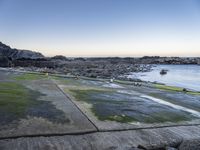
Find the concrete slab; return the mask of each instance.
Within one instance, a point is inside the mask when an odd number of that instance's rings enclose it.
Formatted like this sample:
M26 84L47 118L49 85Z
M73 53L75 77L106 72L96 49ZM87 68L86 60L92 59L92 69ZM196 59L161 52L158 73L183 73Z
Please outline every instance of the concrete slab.
M21 136L51 135L68 134L72 134L90 132L96 131L95 127L88 119L60 90L52 81L47 78L43 76L38 77L33 75L27 76L22 73L4 72L0 72L0 79L2 79L0 82L0 108L1 106L0 115L0 138L16 137Z
M131 85L105 82L101 81L92 81L80 79L79 80L71 79L53 79L56 83L90 119L98 128L101 131L123 130L143 128L162 127L184 125L189 125L200 124L200 111L199 113L200 95L190 95L182 93L165 91L165 92L159 90L151 87L142 86L140 87L135 87ZM188 98L187 104L190 103L188 108L182 99ZM128 116L134 117L135 120L129 119ZM166 99L170 95L171 100ZM153 97L155 95L158 97ZM77 97L77 93L79 94ZM175 103L171 102L174 101Z
M115 83L109 84L107 81L75 80L56 79L52 77L30 75L26 76L24 73L12 72L0 72L0 150L28 150L43 149L53 150L57 149L62 150L81 150L85 149L90 150L122 150L142 150L140 149L154 150L167 149L167 147L173 147L181 150L190 149L200 150L200 125L194 125L199 123L199 118L191 112L176 109L167 105L157 104L151 100L141 98L140 94L156 93L156 96L161 96L166 102L170 102L173 97L173 93L168 93L166 96L164 92L148 87L134 87ZM158 122L144 123L144 121L134 123L132 122L120 123L121 120L116 121L106 120L99 120L91 110L93 103L88 102L76 99L74 93L69 90L101 90L94 94L99 98L98 94L105 90L111 92L118 92L117 96L121 99L120 94L135 102L136 106L141 110L139 115L144 113L143 109L148 110L151 116L153 111L157 112L161 112L167 109L174 115L183 114L183 120L178 122ZM199 96L185 95L179 93L175 93L176 103L183 107L189 104L188 108L198 112L199 108ZM123 103L115 103L119 99L104 93L102 96L108 96L106 100L114 100L114 103L118 105L121 104L122 108L114 107L119 109L123 108ZM135 104L123 99L132 108ZM183 98L187 98L192 101L184 101L178 102ZM109 107L102 108L105 112ZM190 116L192 120L186 121ZM128 92L124 96L122 92ZM149 102L147 105L142 102ZM166 114L161 116L165 118ZM99 130L94 127L97 126ZM140 117L140 119L145 117Z

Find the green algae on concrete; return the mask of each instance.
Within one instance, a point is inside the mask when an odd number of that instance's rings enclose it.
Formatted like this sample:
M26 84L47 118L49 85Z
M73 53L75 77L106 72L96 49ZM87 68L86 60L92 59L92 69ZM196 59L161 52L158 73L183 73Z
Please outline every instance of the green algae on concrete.
M168 91L181 92L183 92L189 94L196 95L200 95L200 92L192 91L184 91L183 88L173 86L169 86L161 84L152 84L156 87L155 88Z
M100 98L95 100L90 97L92 95L97 95L98 93L102 93L106 94L114 92L112 91L101 90L93 89L95 90L89 89L91 90L86 89L88 90L68 90L72 93L76 100L80 101L84 101L88 103L92 103L93 106L92 106L91 110L94 114L99 120L103 121L107 120L120 122L125 123L135 121L135 119L131 117L119 114L117 115L116 113L114 116L114 113L110 115L101 115L101 113L98 113L97 109L98 105L97 103L101 104L108 103L113 103L118 104L122 103L118 101L113 101L109 99L104 100ZM102 109L103 111L103 108Z
M60 84L64 84L66 86L70 88L73 87L75 87L79 89L83 87L86 88L93 88L97 89L95 88L101 89L99 88L103 89L104 88L105 90L105 87L102 86L108 82L106 80L105 82L102 78L102 80L98 80L86 79L87 80L83 79L74 77L53 77L52 75L51 79L55 80L56 82Z
M131 81L119 80L115 80L112 82L116 83L128 85L133 85L135 83Z
M136 121L134 118L124 115L112 115L110 116L106 117L108 118L98 118L103 121L103 120L107 120L120 122L125 123Z
M33 92L29 92L29 90L20 84L12 82L1 82L0 85L0 106L1 110L3 110L7 112L11 112L16 114L17 115L23 115L21 114L25 113L25 109L30 105L34 104L34 102L29 100L33 95L37 95L38 93L37 94Z
M76 77L64 77L54 76L50 76L51 79L56 80L56 81L66 85L73 86L71 85L76 86L81 86L82 85L80 80L75 78Z
M119 85L123 84L125 93L119 91L123 89L114 88L111 86L105 87L106 84L112 84L106 81L99 81L87 80L71 78L67 78L61 79L57 78L59 84L64 86L62 88L70 98L80 101L80 105L82 105L100 121L114 121L122 123L145 123L149 124L156 123L162 123L169 122L176 123L184 121L189 121L193 119L199 119L186 112L169 107L140 97L141 93L149 95L148 87L144 86L140 87L131 86L134 82L116 80L115 83L119 83ZM174 90L178 91L176 90L182 91L182 88L170 87L166 91L162 91L156 90L159 88L154 86L156 84L151 84L154 85L150 88L152 92L162 96L163 93L165 92L165 94L174 93L168 91ZM188 95L183 92L173 92L176 93L185 95Z
M65 120L65 116L63 112L55 108L55 106L50 102L37 99L41 96L46 96L38 91L34 91L27 88L21 84L16 82L0 82L0 125L6 125L14 121L16 121L22 118L26 118L28 116L36 117L40 117L48 119L49 121L62 123L64 122L68 122L70 121L66 118Z
M29 73L25 73L14 77L15 80L35 80L44 79L48 77L44 74L39 74Z
M194 95L184 94L180 92L181 93L175 92L173 93L166 93L168 94L162 93L150 93L149 96L151 96L155 98L161 99L167 102L169 102L173 104L188 108L193 110L200 111L200 110L199 97L198 95Z
M174 111L164 106L160 106L159 104L148 102L143 102L143 100L138 101L135 97L117 92L117 91L95 90L90 89L86 90L82 90L72 89L74 90L69 90L72 94L75 99L79 101L83 101L89 104L91 104L90 110L99 120L104 121L108 120L110 121L114 121L122 123L142 122L145 123L154 123L175 122L186 121L191 120L191 116L189 114L178 111ZM154 110L159 110L157 111Z
M199 95L200 97L200 92L189 91L185 93L193 95Z
M152 115L151 115L153 119L149 119L144 121L150 123L156 123L154 122L160 123L171 122L175 122L188 121L192 120L192 118L188 116L176 113L177 114L170 113L166 111L166 112L153 113Z
M5 122L5 123L25 116L27 108L34 105L37 105L37 101L34 101L31 99L36 98L39 96L39 93L34 91L30 91L22 85L14 82L1 82L0 85L0 113L4 114L5 115L0 117L1 123Z

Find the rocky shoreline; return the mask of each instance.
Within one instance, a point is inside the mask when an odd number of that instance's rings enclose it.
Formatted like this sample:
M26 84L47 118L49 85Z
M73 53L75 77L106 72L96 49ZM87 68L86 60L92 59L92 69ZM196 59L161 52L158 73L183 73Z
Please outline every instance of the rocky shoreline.
M0 67L8 67L17 68L22 70L33 71L43 72L56 73L71 75L79 76L83 76L95 78L111 78L124 79L123 75L132 72L147 72L151 70L154 64L200 64L200 57L190 57L186 58L176 57L161 57L157 56L151 57L147 56L139 58L133 58L129 57L125 58L118 57L96 58L68 58L60 55L52 57L45 57L40 53L27 50L22 50L14 49L0 42Z

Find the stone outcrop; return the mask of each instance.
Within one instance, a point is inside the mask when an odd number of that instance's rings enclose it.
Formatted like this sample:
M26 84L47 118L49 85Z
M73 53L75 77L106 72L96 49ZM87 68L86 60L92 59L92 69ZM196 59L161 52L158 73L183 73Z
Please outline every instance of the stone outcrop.
M14 49L9 46L6 45L1 42L0 43L0 55L6 57L11 60L24 59L41 59L45 57L40 53L36 52L35 52L28 50L22 50Z
M10 60L6 57L1 55L0 56L0 67L9 67L11 64Z
M64 61L68 60L65 56L59 55L55 55L57 56L51 57L51 60L59 60Z

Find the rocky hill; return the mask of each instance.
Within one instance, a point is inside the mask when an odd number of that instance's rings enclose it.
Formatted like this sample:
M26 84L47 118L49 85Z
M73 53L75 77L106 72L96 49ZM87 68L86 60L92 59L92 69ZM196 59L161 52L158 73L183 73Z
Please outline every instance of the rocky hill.
M28 50L22 50L14 49L9 46L6 45L1 42L0 43L0 55L2 58L3 56L5 60L6 58L6 57L10 60L25 59L31 59L35 60L36 59L41 59L45 57L40 53L36 52L35 52Z

